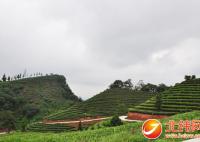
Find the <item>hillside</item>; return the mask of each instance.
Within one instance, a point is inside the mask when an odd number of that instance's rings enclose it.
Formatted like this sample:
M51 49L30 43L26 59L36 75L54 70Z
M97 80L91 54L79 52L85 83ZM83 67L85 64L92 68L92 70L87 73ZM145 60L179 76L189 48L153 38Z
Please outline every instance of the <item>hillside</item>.
M135 91L128 89L109 89L79 104L75 105L68 109L63 111L58 112L47 117L46 118L46 119L55 120L69 119L69 120L73 119L77 119L82 117L91 116L111 116L117 114L125 114L128 112L128 108L139 104L144 102L149 99L153 96L153 94L139 91Z
M51 112L61 108L66 108L73 104L74 102L78 102L78 97L74 95L70 88L69 87L66 83L65 77L60 75L51 75L47 76L43 76L23 79L22 79L14 81L0 82L0 110L1 114L5 114L6 116L6 113L11 114L16 118L21 120L23 118L31 119L36 115L38 114L42 116L46 115ZM2 115L0 119L4 119Z
M160 98L154 97L142 104L139 104L141 105L129 109L131 113L132 112L136 112L152 114L160 114L171 115L179 113L192 111L195 110L200 110L200 79L193 79L191 80L185 81L181 83L176 85L170 89L160 94Z
M0 142L11 142L15 141L22 142L41 142L39 141L46 142L65 142L66 140L70 142L79 142L77 141L91 142L135 142L133 141L139 142L152 141L147 139L142 135L141 128L143 123L141 122L137 122L135 123L129 123L121 126L113 127L102 128L94 130L81 131L77 132L70 132L55 134L57 133L39 133L33 132L35 133L29 132L24 133L18 132L16 132L10 135L1 136L0 138ZM200 113L199 111L196 111L192 112L182 114L179 114L160 121L163 125L164 128L165 126L164 124L170 120L176 120L174 121L185 120L199 120L200 118ZM184 140L182 139L166 139L165 136L165 131L163 131L162 135L157 140L153 140L153 141L164 142L179 142Z

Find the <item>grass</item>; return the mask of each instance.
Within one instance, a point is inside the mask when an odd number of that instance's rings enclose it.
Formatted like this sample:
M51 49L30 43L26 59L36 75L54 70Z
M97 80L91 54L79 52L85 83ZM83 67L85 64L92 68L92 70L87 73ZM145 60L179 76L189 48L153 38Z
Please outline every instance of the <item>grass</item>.
M129 123L121 126L106 128L102 128L94 130L88 130L75 132L59 133L60 134L52 133L42 133L28 132L24 133L20 132L14 132L13 134L5 135L0 137L0 142L123 142L150 142L152 141L145 138L144 137L141 132L142 123L140 122L136 122L138 123ZM163 127L165 128L164 124L169 120L186 120L186 119L190 120L194 119L199 120L200 118L200 113L199 111L195 111L193 112L185 113L176 115L169 118L165 119L162 120ZM159 139L155 140L157 142L178 142L183 140L181 139L165 139L164 136L165 132L164 132Z

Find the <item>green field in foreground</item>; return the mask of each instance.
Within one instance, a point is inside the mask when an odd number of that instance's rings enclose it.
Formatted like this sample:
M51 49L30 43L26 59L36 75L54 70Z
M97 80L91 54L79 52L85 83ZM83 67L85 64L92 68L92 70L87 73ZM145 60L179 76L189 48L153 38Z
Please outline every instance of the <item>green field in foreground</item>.
M28 133L17 132L8 135L0 136L0 142L141 142L150 141L143 137L141 130L142 122L137 122L139 123L131 123L116 127L104 128L93 130L88 130L76 132L56 133L42 133L26 132ZM200 113L199 111L195 111L193 112L185 113L176 115L171 117L167 119L163 119L162 122L164 128L165 128L164 124L170 119L176 120L180 120L180 119L184 120L186 119L190 120L195 119L200 119ZM155 141L160 142L175 142L182 141L179 139L174 139L176 140L170 139L164 139L164 133L163 133L160 138Z

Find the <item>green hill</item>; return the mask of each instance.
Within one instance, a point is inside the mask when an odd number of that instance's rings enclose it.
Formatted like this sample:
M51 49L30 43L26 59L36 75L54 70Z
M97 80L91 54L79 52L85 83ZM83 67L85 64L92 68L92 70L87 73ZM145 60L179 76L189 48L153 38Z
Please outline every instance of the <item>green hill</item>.
M69 119L69 120L73 119L77 119L82 117L91 116L111 116L117 114L125 114L128 112L128 108L139 104L144 102L149 99L153 96L153 94L139 91L135 91L128 89L121 89L117 88L119 89L109 89L83 102L73 106L63 111L58 112L47 117L45 118L47 119L54 120L58 120Z
M109 89L83 102L77 104L65 110L54 113L53 114L46 117L45 118L45 119L52 120L78 120L81 118L89 117L104 116L104 117L116 115L124 115L128 112L128 108L139 104L144 102L152 97L154 95L151 93L143 92L139 91L135 91L128 89L123 89L118 88L114 89ZM67 131L75 130L70 128L68 129L65 124L58 126L54 127L54 126L50 127L45 124L41 124L35 123L28 126L28 130L31 131L36 131L40 132L40 128L43 127L46 129L42 132L47 131L45 132L51 131L56 129L57 131L58 132L63 131ZM84 127L88 127L90 125L88 125ZM67 129L63 129L64 126Z
M51 75L47 76L43 76L23 79L22 79L14 81L0 82L0 114L1 112L0 120L4 119L3 114L9 114L13 115L13 117L17 119L17 121L25 118L30 119L31 119L36 116L41 118L43 116L48 114L53 111L60 109L66 108L70 106L75 102L78 102L78 97L73 94L73 93L67 84L64 76L58 75Z
M192 80L185 81L181 83L176 85L170 89L164 92L160 95L160 99L159 101L157 97L154 97L144 103L140 104L140 105L129 109L129 111L134 112L146 113L151 114L160 114L171 115L179 113L192 111L195 110L200 110L200 79L190 79ZM158 108L158 103L160 104Z

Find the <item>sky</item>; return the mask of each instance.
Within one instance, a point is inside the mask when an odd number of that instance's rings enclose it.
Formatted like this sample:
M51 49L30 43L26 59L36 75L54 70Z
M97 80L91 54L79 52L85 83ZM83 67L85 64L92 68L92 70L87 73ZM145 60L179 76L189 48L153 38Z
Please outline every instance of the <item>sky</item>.
M198 77L200 77L200 0L168 0L164 1L158 0L33 0L0 0L0 75L6 74L11 76L22 72L26 69L28 74L37 72L61 74L66 76L67 82L75 94L85 99L93 96L106 89L114 80L119 79L123 80L132 79L135 85L140 79L147 83L150 82L155 84L164 83L168 85L173 85L177 82L183 81L186 74L194 74Z

